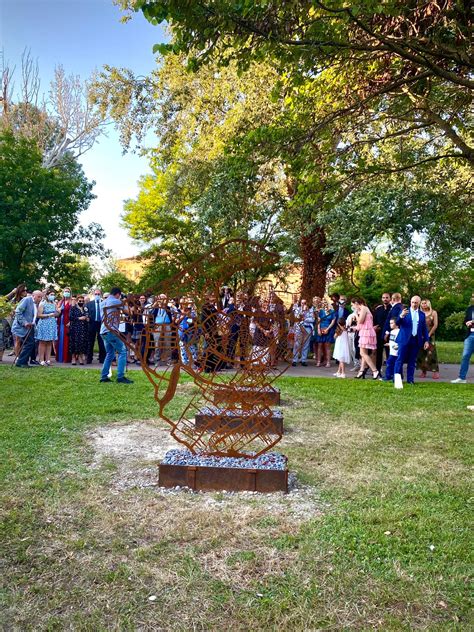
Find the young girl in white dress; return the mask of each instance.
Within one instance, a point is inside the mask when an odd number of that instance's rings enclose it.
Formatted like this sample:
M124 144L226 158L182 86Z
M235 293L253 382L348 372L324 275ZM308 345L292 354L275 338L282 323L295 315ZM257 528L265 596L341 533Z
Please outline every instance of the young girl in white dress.
M337 325L335 335L336 336L333 357L339 362L338 371L334 375L339 378L345 378L345 364L350 363L351 357L348 333L346 329L346 322L344 318L339 318Z

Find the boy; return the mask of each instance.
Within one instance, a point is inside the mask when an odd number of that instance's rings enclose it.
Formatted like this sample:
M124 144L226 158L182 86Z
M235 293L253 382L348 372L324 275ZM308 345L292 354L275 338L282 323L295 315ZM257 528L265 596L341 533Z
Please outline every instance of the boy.
M389 355L387 359L386 366L385 376L382 381L392 381L394 377L394 371L395 363L397 359L398 355L398 348L397 339L400 329L397 327L395 318L391 318L389 322L390 327L389 342L387 343L389 347Z

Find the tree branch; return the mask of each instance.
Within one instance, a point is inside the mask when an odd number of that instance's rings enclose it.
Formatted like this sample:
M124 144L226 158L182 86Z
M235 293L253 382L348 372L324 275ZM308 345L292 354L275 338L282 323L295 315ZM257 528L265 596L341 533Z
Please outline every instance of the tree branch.
M437 125L440 129L444 131L446 135L453 143L456 146L461 150L462 154L469 162L474 163L474 148L469 146L456 132L441 116L424 105L421 112L425 112L427 120Z

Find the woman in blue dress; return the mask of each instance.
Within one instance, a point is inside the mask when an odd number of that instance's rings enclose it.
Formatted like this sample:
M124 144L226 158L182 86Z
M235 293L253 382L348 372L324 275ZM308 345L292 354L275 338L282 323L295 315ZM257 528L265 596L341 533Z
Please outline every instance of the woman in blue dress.
M317 362L316 366L320 367L323 361L326 367L330 367L330 346L334 341L334 326L336 318L336 311L330 307L327 300L322 300L322 308L321 308L318 315L319 320L316 341L318 343L317 350ZM324 354L324 359L321 358Z
M56 309L54 292L48 291L44 300L39 304L37 315L37 321L35 337L39 341L38 354L39 363L43 366L50 366L50 360L53 341L57 340L57 318L60 314Z

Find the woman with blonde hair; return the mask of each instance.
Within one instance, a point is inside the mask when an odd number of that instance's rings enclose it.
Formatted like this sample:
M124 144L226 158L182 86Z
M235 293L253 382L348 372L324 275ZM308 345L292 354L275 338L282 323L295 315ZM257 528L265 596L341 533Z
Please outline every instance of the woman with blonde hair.
M361 369L355 378L360 379L365 377L365 370L367 366L372 370L374 380L381 379L380 373L377 369L374 361L368 353L377 349L377 336L374 328L372 315L363 298L353 298L351 303L356 313L357 323L356 327L359 333L359 345L361 357Z
M437 355L437 351L435 341L435 332L438 327L438 314L432 307L430 300L426 299L422 299L420 305L420 309L425 313L426 323L428 329L429 341L429 346L427 349L421 348L418 354L416 367L420 370L420 377L425 378L428 371L432 371L432 379L439 379L439 367Z

